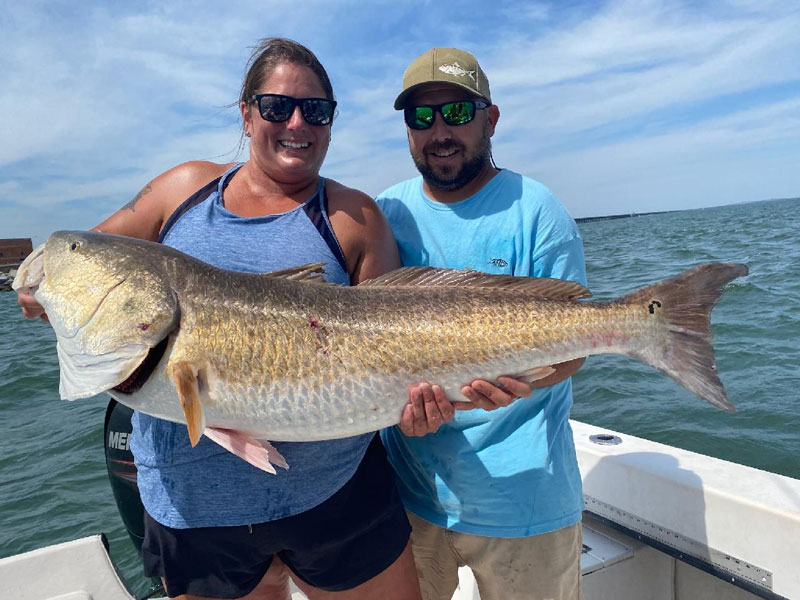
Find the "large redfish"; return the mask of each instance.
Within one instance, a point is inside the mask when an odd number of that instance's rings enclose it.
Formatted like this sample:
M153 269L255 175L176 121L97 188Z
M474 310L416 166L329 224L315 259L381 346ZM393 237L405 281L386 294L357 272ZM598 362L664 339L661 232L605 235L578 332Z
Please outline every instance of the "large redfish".
M411 383L423 380L440 384L450 398L461 398L460 387L477 377L492 381L504 374L532 380L551 373L550 365L600 352L626 354L648 363L714 406L733 411L717 374L711 342L710 313L727 282L748 273L744 264L704 264L610 302L585 302L588 291L577 283L560 280L487 275L474 272L423 268L403 268L353 288L320 283L318 264L267 274L246 274L218 269L166 246L147 241L93 232L56 232L21 265L13 288L30 289L47 313L56 334L62 399L76 399L107 391L130 408L187 425L193 445L204 434L263 469L275 472L270 463L287 465L267 441L310 441L349 436L397 424Z

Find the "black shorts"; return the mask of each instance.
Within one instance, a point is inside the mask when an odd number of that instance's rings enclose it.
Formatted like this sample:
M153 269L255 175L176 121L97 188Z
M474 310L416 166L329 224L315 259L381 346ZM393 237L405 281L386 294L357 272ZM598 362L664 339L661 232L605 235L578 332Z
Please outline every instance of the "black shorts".
M170 597L187 593L216 598L238 598L252 591L262 579L276 554L303 581L312 586L330 591L351 589L380 573L393 563L405 549L410 535L410 526L395 486L394 475L377 434L352 478L330 498L314 508L297 515L265 523L241 526L174 529L160 524L145 512L145 530L142 554L145 575L164 579Z

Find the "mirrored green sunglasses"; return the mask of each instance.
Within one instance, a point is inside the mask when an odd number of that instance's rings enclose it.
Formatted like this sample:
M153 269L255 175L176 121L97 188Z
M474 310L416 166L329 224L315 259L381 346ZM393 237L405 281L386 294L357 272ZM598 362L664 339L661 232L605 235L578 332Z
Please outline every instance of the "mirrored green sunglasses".
M426 105L407 107L403 110L405 121L409 128L417 130L423 130L432 127L436 112L440 113L445 123L451 126L463 125L473 120L477 109L484 109L488 107L488 103L480 101L467 100L446 103L437 105Z

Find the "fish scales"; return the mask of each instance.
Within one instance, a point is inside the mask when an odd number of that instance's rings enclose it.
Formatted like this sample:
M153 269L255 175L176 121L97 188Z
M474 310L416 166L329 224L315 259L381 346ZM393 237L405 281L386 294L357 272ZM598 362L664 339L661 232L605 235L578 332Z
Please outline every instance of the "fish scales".
M273 382L304 387L307 396L317 399L340 377L365 381L361 394L368 394L378 378L398 376L454 379L445 372L460 364L468 366L456 375L457 386L467 382L471 374L493 379L511 369L522 371L538 360L565 360L585 355L587 351L611 347L614 341L613 321L607 317L614 307L599 304L579 306L570 312L559 303L533 300L518 292L491 292L465 295L463 290L431 290L422 304L412 289L369 290L354 303L346 293L330 286L309 285L307 297L298 296L294 286L272 285L266 305L283 308L269 311L237 311L225 303L218 307L205 301L196 303L192 332L180 332L172 359L202 361L228 384L247 381L249 386L231 390L237 398L258 395ZM372 326L362 315L385 314L394 313L379 326ZM632 309L615 307L623 321ZM310 306L333 307L310 312L299 308ZM498 306L487 308L485 302L491 300ZM254 404L254 410L266 410L265 406ZM182 302L184 313L192 311ZM261 343L265 340L281 340L274 343Z
M726 283L747 273L745 265L718 263L704 264L611 302L585 302L586 290L575 283L421 268L402 269L356 287L333 286L310 280L318 267L311 265L265 275L223 271L159 244L98 233L57 232L20 267L14 289L31 289L50 317L58 340L62 398L78 398L109 390L119 401L154 416L188 424L191 441L220 431L276 441L313 441L357 434L396 424L406 402L408 385L419 380L438 383L452 399L462 399L460 388L477 377L496 382L497 376L540 377L535 369L598 353L621 353L645 361L713 405L732 411L714 365L709 316ZM140 366L163 339L167 345L152 374L141 374Z

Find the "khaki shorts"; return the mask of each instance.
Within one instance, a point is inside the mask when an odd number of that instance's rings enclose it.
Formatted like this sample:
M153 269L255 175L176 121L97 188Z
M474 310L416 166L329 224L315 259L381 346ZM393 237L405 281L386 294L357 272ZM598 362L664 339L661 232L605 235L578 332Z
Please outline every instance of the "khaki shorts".
M458 585L458 568L467 565L473 570L482 600L581 600L580 558L582 549L581 523L548 533L524 538L495 538L472 535L447 530L423 520L409 512L408 516L412 526L411 538L414 556L424 600L450 600Z

